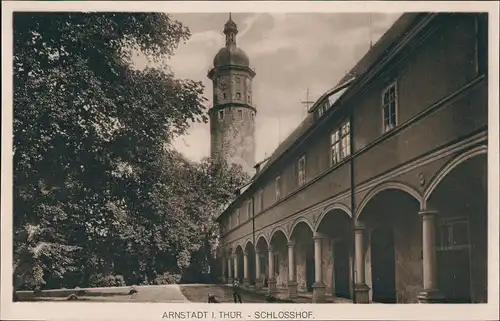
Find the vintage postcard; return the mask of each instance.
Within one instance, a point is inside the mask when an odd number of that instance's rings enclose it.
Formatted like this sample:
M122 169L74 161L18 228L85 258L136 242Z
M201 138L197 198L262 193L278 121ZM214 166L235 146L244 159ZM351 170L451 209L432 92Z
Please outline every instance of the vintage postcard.
M495 2L317 2L211 1L201 2L95 1L8 1L2 3L2 111L1 320L9 320L455 320L498 320L498 230L499 224L498 177L498 48L499 4Z

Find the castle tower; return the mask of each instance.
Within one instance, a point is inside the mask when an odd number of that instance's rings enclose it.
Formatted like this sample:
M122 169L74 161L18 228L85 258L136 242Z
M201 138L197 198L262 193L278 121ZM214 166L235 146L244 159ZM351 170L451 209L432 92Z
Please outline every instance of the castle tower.
M236 46L236 36L238 32L236 23L232 20L230 13L229 18L224 27L224 33L226 37L226 44L216 55L213 62L214 66L208 73L207 77L213 82L213 106L209 111L211 138L211 158L221 157L228 162L241 165L246 172L252 173L255 162L255 122L256 110L252 105L252 83L255 73L249 66L249 60L244 51Z

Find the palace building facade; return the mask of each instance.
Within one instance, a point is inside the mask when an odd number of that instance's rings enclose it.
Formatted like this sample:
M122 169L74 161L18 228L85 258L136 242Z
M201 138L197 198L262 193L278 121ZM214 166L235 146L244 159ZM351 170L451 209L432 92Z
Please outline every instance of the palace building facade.
M488 41L488 15L479 13L408 13L402 15L382 37L336 86L317 100L306 118L278 147L267 162L256 166L257 171L250 184L218 218L221 229L223 276L228 282L237 277L248 287L265 288L272 294L284 288L292 299L305 292L312 292L313 302L324 302L327 296L347 298L361 303L466 302L487 302L488 222L487 199L488 86L487 81ZM219 109L242 108L250 114L254 112L250 103L233 101ZM246 83L254 75L243 66L237 72Z

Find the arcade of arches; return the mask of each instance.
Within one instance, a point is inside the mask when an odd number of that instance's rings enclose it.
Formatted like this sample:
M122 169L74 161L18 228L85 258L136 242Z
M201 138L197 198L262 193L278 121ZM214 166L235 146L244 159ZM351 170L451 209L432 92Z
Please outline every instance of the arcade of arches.
M225 254L223 273L225 280L231 283L235 277L245 285L266 288L271 294L285 288L292 299L302 292L312 292L313 302L324 302L327 295L354 300L359 303L377 302L382 303L487 302L487 159L486 148L479 148L458 156L441 169L423 193L401 183L387 183L379 185L369 192L359 205L353 219L349 209L342 205L326 210L315 226L306 218L297 219L288 233L283 228L275 228L270 237L258 236L255 246L250 240L245 244L232 244Z

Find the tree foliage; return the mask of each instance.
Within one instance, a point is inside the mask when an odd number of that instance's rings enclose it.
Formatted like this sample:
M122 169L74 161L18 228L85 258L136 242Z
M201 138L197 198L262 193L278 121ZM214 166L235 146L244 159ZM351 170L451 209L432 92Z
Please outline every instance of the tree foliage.
M163 62L172 55L180 42L189 39L190 33L187 28L163 13L41 13L19 12L14 14L14 276L16 288L101 285L120 281L109 281L109 275L123 275L126 283L151 282L156 278L165 279L169 275L180 275L190 266L191 256L207 244L215 246L214 219L223 204L231 199L233 188L248 179L238 168L208 160L193 164L171 149L170 143L176 136L185 133L191 122L206 122L202 83L194 81L177 79L167 68L134 69L131 56L139 51L151 61Z

